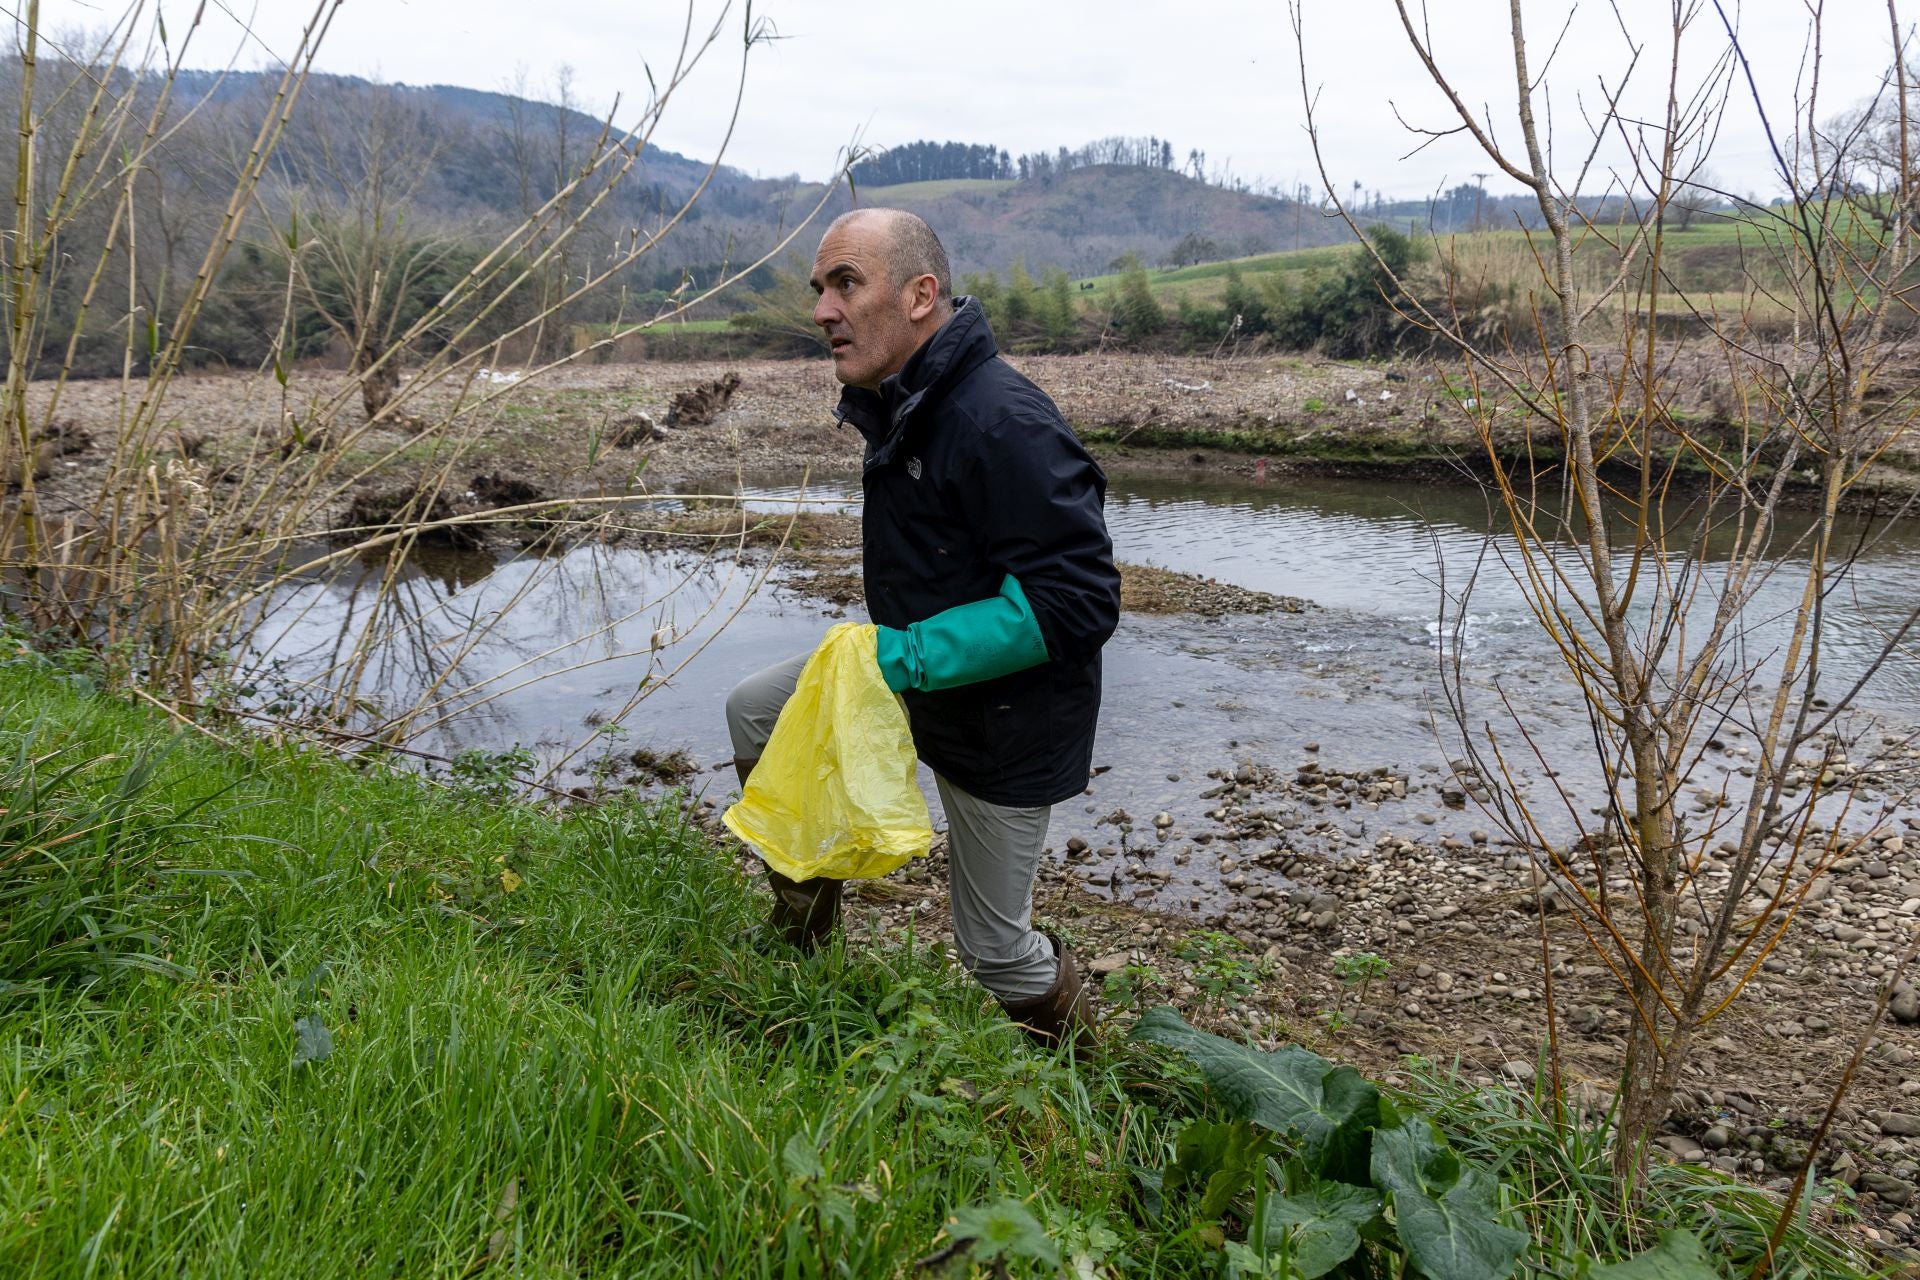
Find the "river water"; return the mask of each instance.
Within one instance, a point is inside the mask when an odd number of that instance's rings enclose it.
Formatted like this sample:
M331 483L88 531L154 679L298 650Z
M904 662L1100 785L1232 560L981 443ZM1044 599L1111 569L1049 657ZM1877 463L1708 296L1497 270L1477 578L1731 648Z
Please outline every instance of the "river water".
M1447 761L1460 755L1460 738L1439 696L1442 660L1458 658L1473 725L1492 724L1508 750L1524 756L1514 717L1561 771L1557 782L1587 805L1598 792L1583 708L1500 558L1511 549L1477 487L1373 480L1277 479L1265 485L1211 479L1114 478L1106 507L1118 557L1316 602L1306 614L1224 618L1126 616L1105 653L1105 693L1092 794L1056 809L1053 841L1079 834L1098 847L1114 837L1095 820L1122 807L1143 830L1154 812L1169 811L1181 832L1206 826L1208 771L1265 763L1287 774L1306 759L1346 772L1385 766L1411 780L1409 797L1336 815L1347 840L1361 846L1383 831L1462 836L1489 823L1472 807L1451 811L1439 801ZM721 796L733 785L721 706L740 675L807 649L845 612L795 590L779 568L763 583L754 564L615 546L578 549L562 557L437 557L409 572L375 617L376 575L311 584L282 598L260 644L279 681L297 680L339 654L343 639L372 624L393 629L376 651L364 686L392 706L431 686L444 701L415 744L442 754L525 745L549 763L591 740L561 774L577 778L596 755L684 748L703 766L700 784ZM1859 552L1853 575L1828 598L1827 689L1844 688L1920 596L1920 523L1853 522L1846 531ZM749 481L744 494L755 508L858 512L858 482L799 484L777 476ZM1862 701L1880 729L1908 723L1920 692L1920 647L1909 644L1868 687ZM1788 573L1762 593L1758 616L1774 618L1791 608L1798 586ZM1443 585L1456 596L1478 566L1473 593L1446 610L1463 621L1456 650L1441 624ZM1762 664L1783 631L1763 621L1749 655ZM591 735L643 688L645 694L613 737ZM1574 820L1565 814L1547 820L1563 836ZM1791 519L1778 536L1788 546L1800 529Z

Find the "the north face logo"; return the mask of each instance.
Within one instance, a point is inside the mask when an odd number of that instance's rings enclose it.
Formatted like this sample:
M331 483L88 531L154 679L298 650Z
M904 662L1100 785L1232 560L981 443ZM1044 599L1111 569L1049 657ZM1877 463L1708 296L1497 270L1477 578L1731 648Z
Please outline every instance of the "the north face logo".
M908 460L906 465L906 469L910 476L917 481L922 475L922 463L919 458L915 457Z

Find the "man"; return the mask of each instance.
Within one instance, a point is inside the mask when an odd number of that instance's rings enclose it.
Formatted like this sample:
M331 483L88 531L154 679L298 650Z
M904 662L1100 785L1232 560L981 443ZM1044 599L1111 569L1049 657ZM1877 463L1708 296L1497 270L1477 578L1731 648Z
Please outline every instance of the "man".
M812 318L825 331L843 393L835 416L865 437L863 541L866 600L878 632L878 659L885 681L905 702L918 755L934 772L949 824L949 877L955 939L963 963L1037 1041L1091 1041L1088 1007L1072 955L1030 923L1033 885L1052 805L1082 792L1088 776L1100 694L1100 650L1118 621L1119 581L1102 515L1106 479L1045 394L1001 360L978 300L953 297L947 254L926 222L903 210L869 209L842 215L820 241L810 282L819 298ZM730 694L726 711L743 786L808 655L802 655L743 680ZM838 918L841 884L832 880L792 881L770 870L774 928L793 944L809 948L827 935Z

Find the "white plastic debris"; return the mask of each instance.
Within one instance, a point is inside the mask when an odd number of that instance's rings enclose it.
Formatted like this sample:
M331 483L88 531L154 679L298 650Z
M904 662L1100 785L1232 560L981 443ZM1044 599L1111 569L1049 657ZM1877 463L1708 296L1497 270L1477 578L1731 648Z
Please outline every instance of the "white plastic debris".
M1163 379L1163 383L1170 388L1187 392L1209 392L1213 390L1210 381L1205 381L1195 384L1189 384L1169 377Z
M1345 400L1350 403L1357 402L1360 398L1356 390L1352 388L1347 388L1345 392Z

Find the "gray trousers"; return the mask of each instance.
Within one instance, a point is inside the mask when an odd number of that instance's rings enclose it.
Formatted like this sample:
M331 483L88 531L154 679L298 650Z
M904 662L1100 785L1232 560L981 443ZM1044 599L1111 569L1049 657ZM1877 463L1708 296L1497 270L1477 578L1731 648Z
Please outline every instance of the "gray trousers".
M948 819L950 896L955 940L963 964L988 991L1007 1002L1030 1000L1048 993L1054 981L1059 963L1047 937L1033 929L1031 921L1034 880L1050 817L1050 806L1020 808L997 805L977 798L936 774L937 789ZM726 717L736 758L759 758L810 654L802 654L749 676L732 689L726 701Z

